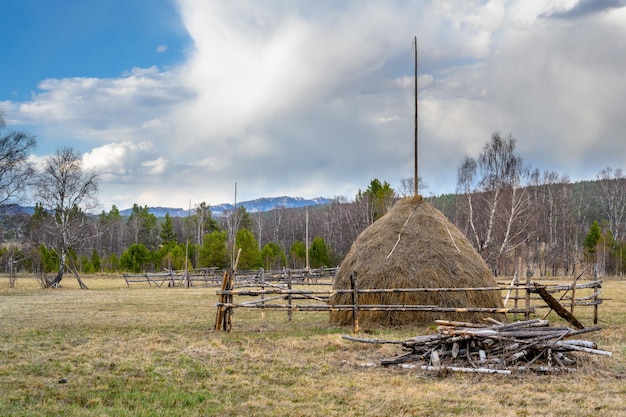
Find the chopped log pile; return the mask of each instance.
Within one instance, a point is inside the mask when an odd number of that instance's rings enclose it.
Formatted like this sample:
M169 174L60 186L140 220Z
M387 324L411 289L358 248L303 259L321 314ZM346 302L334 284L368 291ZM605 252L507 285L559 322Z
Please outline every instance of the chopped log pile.
M405 367L418 367L408 362L422 362L421 369L428 371L446 371L480 373L510 374L516 371L534 371L539 373L554 372L573 372L581 362L581 355L588 354L611 356L611 352L599 350L594 342L585 340L571 339L571 337L599 330L600 328L573 329L566 327L549 327L548 321L536 319L506 324L497 323L490 326L480 324L437 320L438 334L418 336L402 341L363 339L350 336L343 336L347 340L369 343L389 343L401 345L405 353L393 358L381 360L381 365L401 365Z

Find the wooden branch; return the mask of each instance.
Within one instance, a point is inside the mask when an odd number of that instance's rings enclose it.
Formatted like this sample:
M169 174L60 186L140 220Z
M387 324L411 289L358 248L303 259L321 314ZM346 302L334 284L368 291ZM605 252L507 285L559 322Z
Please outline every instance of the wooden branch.
M397 364L406 367L411 367L405 363L412 360L427 362L421 370L501 374L510 374L514 370L529 370L541 372L571 371L567 366L577 365L576 356L571 356L567 353L587 353L610 357L612 353L597 348L594 342L583 340L562 340L569 336L598 330L600 328L592 328L575 330L567 327L550 328L544 320L534 319L508 324L497 325L488 327L469 323L440 320L436 321L442 326L438 334L416 336L401 343L404 350L409 351L392 358L381 361L381 365ZM363 339L344 335L343 339L368 343L379 343L398 344L397 340Z
M562 347L568 350L572 350L584 352L603 356L612 357L612 352L596 349L591 348L583 346L580 346L576 344L570 344L565 341L563 342L557 342L554 344L558 347Z
M484 328L485 326L481 324L475 323L462 322L446 320L435 320L434 323L441 327L442 326L462 327L471 328Z
M350 341L363 343L380 344L402 344L405 342L400 341L390 340L380 339L376 339L360 338L352 336L346 335L342 335L342 339L348 340Z
M453 366L421 366L421 370L434 371L447 371L469 373L497 374L511 375L513 371L509 370L504 370L488 368L457 367Z

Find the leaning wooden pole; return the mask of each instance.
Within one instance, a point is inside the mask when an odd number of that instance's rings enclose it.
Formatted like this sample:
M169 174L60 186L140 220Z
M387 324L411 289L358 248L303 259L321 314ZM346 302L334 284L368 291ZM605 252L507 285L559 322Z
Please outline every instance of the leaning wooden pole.
M551 309L555 311L558 315L566 320L571 324L577 329L584 329L584 326L567 310L555 299L549 294L545 286L540 285L536 283L534 285L534 289L548 305Z

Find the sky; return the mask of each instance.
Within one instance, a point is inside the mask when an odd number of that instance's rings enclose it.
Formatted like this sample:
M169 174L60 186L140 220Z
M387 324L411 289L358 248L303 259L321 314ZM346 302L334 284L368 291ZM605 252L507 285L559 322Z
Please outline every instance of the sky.
M1 0L0 5L0 102L9 128L35 134L38 145L30 159L38 165L60 147L69 147L83 154L83 168L99 175L101 210L140 206L183 207L283 196L310 198L343 196L350 200L376 178L399 190L401 181L414 176L414 40L417 36L419 101L419 175L428 188L421 192L427 196L456 192L457 169L466 156L476 158L495 131L516 138L516 150L531 168L567 175L572 181L593 179L604 167L626 168L626 0L523 0L413 1L143 0Z

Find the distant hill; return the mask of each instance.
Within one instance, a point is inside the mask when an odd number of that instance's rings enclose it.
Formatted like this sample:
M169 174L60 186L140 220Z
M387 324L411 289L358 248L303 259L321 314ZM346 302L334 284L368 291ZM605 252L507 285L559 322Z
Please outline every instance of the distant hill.
M34 213L35 206L22 206L18 204L7 204L9 205L2 206L0 211L8 215L26 214L30 216Z
M263 198L237 203L238 208L242 206L250 213L270 211L277 208L295 208L308 206L329 204L332 200L326 198L320 197L312 199L306 199L299 197L292 197L282 196L280 197L273 197ZM157 217L164 217L168 212L171 217L185 217L190 214L188 209L178 208L156 207L149 207L149 213L153 214ZM213 216L218 217L222 216L227 212L233 210L234 204L225 203L210 207ZM132 214L132 208L119 211L122 216L129 216Z

